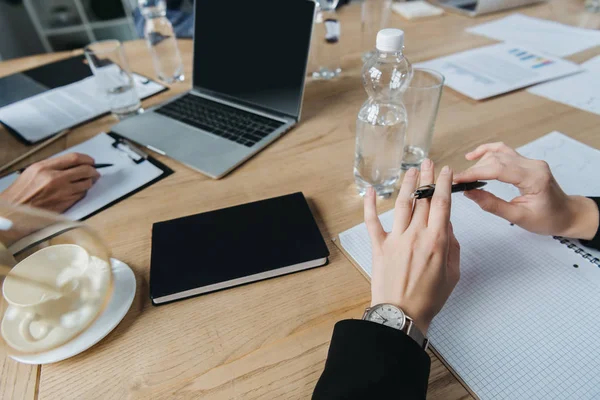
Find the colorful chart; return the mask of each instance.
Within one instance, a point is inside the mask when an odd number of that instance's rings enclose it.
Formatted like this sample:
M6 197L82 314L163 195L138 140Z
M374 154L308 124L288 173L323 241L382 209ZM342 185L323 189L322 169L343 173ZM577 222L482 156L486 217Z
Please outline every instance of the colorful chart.
M526 61L532 63L531 68L537 69L554 63L554 61L523 50L516 48L514 48L508 51L516 57L517 57L522 61Z

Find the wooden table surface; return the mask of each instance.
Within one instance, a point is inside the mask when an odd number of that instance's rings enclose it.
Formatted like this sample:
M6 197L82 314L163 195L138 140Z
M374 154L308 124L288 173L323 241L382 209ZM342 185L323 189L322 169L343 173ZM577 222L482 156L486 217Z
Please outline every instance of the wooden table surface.
M88 223L101 233L117 258L129 264L135 272L138 290L132 307L120 325L95 347L69 360L41 367L18 364L0 353L0 399L308 399L323 367L333 326L339 319L360 317L369 300L369 284L331 242L332 237L362 221L361 202L353 187L354 126L357 113L366 96L360 81L360 9L353 5L338 12L343 26L340 45L343 76L332 82L307 81L302 123L222 180L214 181L174 161L157 156L177 173L90 219ZM151 223L297 191L305 193L332 254L328 266L158 307L151 306L148 293ZM501 140L512 146L520 146L555 129L600 149L600 117L541 98L522 90L485 101L476 102L446 88L442 99L431 156L438 165L448 164L456 170L467 167L463 154L480 143ZM406 55L415 63L494 42L465 32L465 28L509 14L509 12L474 18L450 14L434 19L406 21L394 14L390 25L406 30ZM600 28L600 15L585 13L582 0L557 0L521 9L517 12L587 28ZM428 399L465 399L471 396L433 354ZM115 124L113 117L104 117L73 130L70 134L17 166L24 166L89 138ZM0 77L68 56L71 52L35 56L0 63ZM143 103L147 108L191 87L191 41L180 40L188 80ZM150 57L142 41L126 43L127 53L133 70L154 77ZM28 150L5 131L0 131L0 166ZM599 47L569 58L580 63L600 53ZM379 203L380 212L393 207L391 199Z

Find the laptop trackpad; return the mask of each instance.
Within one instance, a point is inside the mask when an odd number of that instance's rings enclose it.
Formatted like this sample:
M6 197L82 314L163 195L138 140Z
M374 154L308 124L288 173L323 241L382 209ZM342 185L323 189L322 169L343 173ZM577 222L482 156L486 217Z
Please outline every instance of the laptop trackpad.
M220 175L215 172L229 166L227 160L232 158L237 161L247 155L250 149L244 146L218 137L177 121L152 112L124 120L112 128L114 132L140 144L154 148L183 163L204 171L211 175Z

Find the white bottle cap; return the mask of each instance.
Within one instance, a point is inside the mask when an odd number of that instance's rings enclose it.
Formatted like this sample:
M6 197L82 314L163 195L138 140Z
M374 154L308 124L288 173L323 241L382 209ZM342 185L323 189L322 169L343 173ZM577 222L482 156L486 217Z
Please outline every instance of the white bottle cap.
M388 29L383 29L378 32L376 40L376 46L377 50L385 52L399 52L403 50L404 38L404 33L402 30L393 28L386 28Z

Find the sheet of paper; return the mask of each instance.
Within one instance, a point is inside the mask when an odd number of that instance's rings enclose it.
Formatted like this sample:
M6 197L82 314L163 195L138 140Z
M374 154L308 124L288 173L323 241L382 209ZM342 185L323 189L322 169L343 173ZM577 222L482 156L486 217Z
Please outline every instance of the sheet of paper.
M582 69L574 63L551 56L547 56L519 45L501 43L494 45L487 46L416 64L417 67L435 69L446 77L446 85L459 92L476 100L480 100L553 79L576 73Z
M561 103L593 113L600 115L600 55L585 63L580 65L586 70L581 73L553 81L534 86L528 90L529 92L556 102Z
M0 121L9 126L30 142L37 142L63 130L79 124L110 111L105 95L96 85L93 76L78 82L45 92L7 106L0 108ZM134 78L138 94L142 99L150 96L164 89L162 85L134 73Z
M111 167L98 169L101 177L88 192L86 196L71 208L65 212L66 216L74 220L80 220L109 204L157 178L163 174L162 170L147 160L137 164L126 154L112 146L115 140L105 133L101 133L89 140L55 155L53 157L72 152L77 152L89 155L98 163L108 163L115 164ZM0 192L17 180L19 174L15 173L0 179Z
M514 14L503 18L467 29L467 32L477 34L501 41L518 43L523 46L560 57L564 57L600 45L600 31L569 26L552 21L530 17L520 14Z
M0 78L0 107L2 107L25 98L31 97L47 91L49 88L36 81L23 73L18 73Z
M570 248L551 237L532 234L482 210L461 194L454 194L451 217L456 235L461 245L461 280L441 312L433 321L428 333L432 345L481 399L545 400L551 398L590 400L600 398L600 342L597 337L600 327L600 269ZM553 132L519 149L523 155L547 160L557 180L568 194L600 195L600 181L596 178L600 165L600 151L584 145L558 132ZM362 224L340 234L340 243L352 258L370 275L371 271L371 248L366 227ZM512 198L516 191L507 184L492 182L485 188L504 199ZM393 210L379 216L385 229L390 231L393 220ZM592 257L600 257L600 252L581 247L583 252L590 252Z

